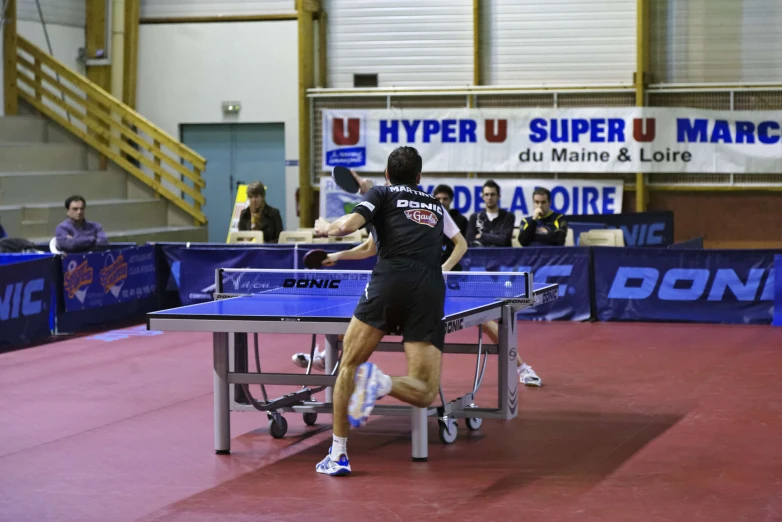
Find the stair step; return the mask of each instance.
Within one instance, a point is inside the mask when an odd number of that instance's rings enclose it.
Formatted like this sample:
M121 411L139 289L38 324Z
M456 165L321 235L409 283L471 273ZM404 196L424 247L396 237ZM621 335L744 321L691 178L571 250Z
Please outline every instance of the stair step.
M168 221L168 203L162 199L113 199L107 200L87 201L86 219L100 223L106 231L118 232L139 229L167 227ZM22 237L38 237L53 234L57 225L67 217L62 203L41 203L14 207L10 206L0 207L0 211L11 212L21 210L22 217L20 221ZM23 226L28 222L30 226Z
M62 205L66 197L75 193L80 194L88 201L99 199L121 199L127 196L127 177L122 173L112 169L104 171L57 171L49 172L45 171L0 173L0 204L5 205L55 204Z
M87 170L87 152L84 146L64 143L17 143L15 144L0 144L0 172L51 171L74 170Z
M184 226L180 227L157 227L133 229L121 231L105 231L110 242L135 242L138 244L144 244L148 242L207 242L208 234L208 229L205 227L193 226ZM37 243L44 243L50 241L52 236L46 236L45 234L28 240Z
M40 143L47 141L47 121L37 116L7 116L0 118L0 143L17 143L21 142Z

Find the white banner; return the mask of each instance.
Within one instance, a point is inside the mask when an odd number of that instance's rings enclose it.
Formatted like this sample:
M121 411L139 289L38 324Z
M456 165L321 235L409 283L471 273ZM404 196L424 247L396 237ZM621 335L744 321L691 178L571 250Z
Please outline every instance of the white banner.
M496 180L500 188L500 207L513 212L516 216L517 226L522 217L530 216L533 208L532 201L532 193L536 187L545 187L552 192L552 209L565 215L586 214L621 214L623 194L623 185L621 181L567 180ZM466 217L485 208L481 195L484 179L424 178L418 188L432 194L437 185L442 184L449 185L454 192L454 200L451 207L456 209ZM320 216L330 220L337 218L351 211L355 205L364 198L359 195L351 195L340 189L330 177L323 176L320 183ZM370 178L376 184L385 184L384 178Z
M323 110L323 170L330 171L333 166L342 165L369 172L384 172L389 152L404 145L415 146L423 158L424 172L531 172L614 173L657 172L680 173L782 173L782 149L780 142L782 111L717 111L682 108L618 108L528 109L503 108L499 109L403 109L381 110Z

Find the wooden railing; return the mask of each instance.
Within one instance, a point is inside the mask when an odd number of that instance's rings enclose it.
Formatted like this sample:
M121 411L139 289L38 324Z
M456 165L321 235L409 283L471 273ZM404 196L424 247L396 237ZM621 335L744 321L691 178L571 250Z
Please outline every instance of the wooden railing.
M201 225L207 221L201 207L206 202L201 192L206 185L201 176L206 164L205 159L160 129L104 90L44 52L22 37L17 35L17 72L18 96L46 116L66 129L193 217L196 224Z

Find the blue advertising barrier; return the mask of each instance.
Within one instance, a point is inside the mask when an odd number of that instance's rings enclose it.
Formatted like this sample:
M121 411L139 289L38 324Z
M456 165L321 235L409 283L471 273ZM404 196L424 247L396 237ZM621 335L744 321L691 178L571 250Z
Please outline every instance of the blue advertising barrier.
M669 249L704 249L704 242L702 237L698 237L689 240L676 243L668 246Z
M185 268L180 270L179 291L181 302L185 305L212 300L215 289L215 271L219 268L289 269L293 268L295 249L291 246L286 244L287 248L277 248L257 247L241 249L211 248L189 248L181 249L179 253L181 266ZM252 291L248 289L247 294Z
M5 265L0 272L0 351L8 347L27 344L42 340L51 335L51 323L56 260L52 255L46 258Z
M774 298L774 311L773 326L782 326L782 277L777 277L775 281ZM775 273L778 274L782 272L782 255L775 255L774 261L775 267Z
M602 247L593 249L594 282L597 320L605 320L689 322L740 324L769 324L772 318L774 287L774 251L754 250L682 250Z
M48 258L52 258L54 254L38 253L4 253L0 255L0 266L16 263Z
M559 299L553 302L525 310L519 314L519 318L534 320L563 320L582 321L591 319L591 285L590 250L585 248L561 247L530 247L526 248L470 248L460 262L465 270L476 271L533 271L535 283L559 283Z
M651 212L590 215L576 215L564 216L568 223L603 223L609 228L622 229L626 246L647 246L664 247L674 243L674 217L671 211Z
M104 252L68 255L63 257L62 262L65 312L69 312L95 308L100 308L120 303L155 297L157 288L155 258L155 250L153 246L144 246Z

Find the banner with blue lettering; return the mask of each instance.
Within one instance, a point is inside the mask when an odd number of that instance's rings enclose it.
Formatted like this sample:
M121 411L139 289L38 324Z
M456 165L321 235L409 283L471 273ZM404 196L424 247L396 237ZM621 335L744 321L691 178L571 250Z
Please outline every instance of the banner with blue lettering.
M524 271L533 272L534 283L559 283L559 299L551 303L521 311L518 317L522 319L539 320L560 320L585 321L591 318L590 254L588 249L565 247L531 247L527 248L470 248L462 259L461 263L465 271Z
M674 216L672 211L661 211L659 212L638 212L614 214L586 215L566 215L566 219L571 228L578 228L573 224L580 223L602 224L607 228L615 228L623 231L626 246L667 246L674 243ZM576 239L579 234L575 234Z
M289 248L273 248L259 247L239 249L225 248L193 248L180 250L180 271L179 290L181 302L185 305L212 300L215 289L215 271L219 268L283 269L292 269L294 265L294 248L290 245ZM247 289L247 293L251 293L251 289Z
M156 267L154 246L149 245L112 251L81 254L70 254L62 258L65 312L69 312L102 307L119 303L144 299L156 295Z
M0 352L5 347L23 345L47 338L51 333L50 317L52 312L52 302L55 259L52 255L47 258L10 264L0 268Z
M593 249L594 277L597 319L603 321L617 320L752 324L769 324L772 320L774 283L774 251L756 250L685 250L599 247Z
M544 187L551 191L551 209L562 214L617 214L622 212L623 192L622 180L604 180L496 179L500 189L499 206L515 214L517 226L523 217L531 215L533 210L532 195L536 187ZM454 200L451 206L466 217L485 208L481 193L485 179L469 178L424 178L418 189L433 194L438 184L448 185L454 192ZM347 193L338 187L331 177L320 177L320 215L329 220L337 218L349 212L364 198L360 195ZM377 185L385 185L385 179L369 177Z
M322 110L322 171L340 165L366 172L384 172L389 152L400 146L414 146L422 155L424 172L589 173L778 173L782 152L780 146L780 124L782 111L727 111L686 108L645 107L585 108L480 108L356 110Z

